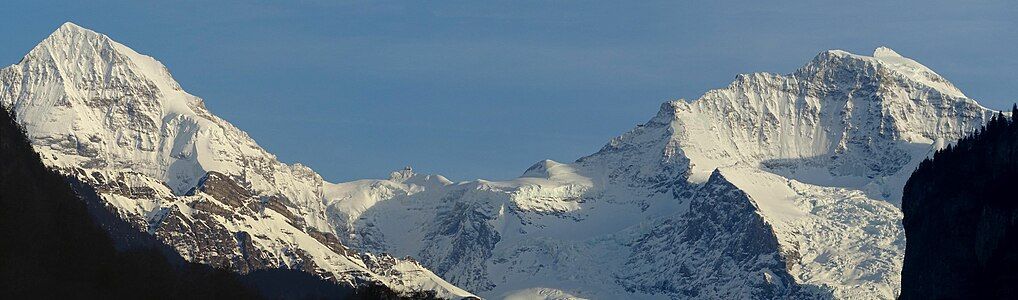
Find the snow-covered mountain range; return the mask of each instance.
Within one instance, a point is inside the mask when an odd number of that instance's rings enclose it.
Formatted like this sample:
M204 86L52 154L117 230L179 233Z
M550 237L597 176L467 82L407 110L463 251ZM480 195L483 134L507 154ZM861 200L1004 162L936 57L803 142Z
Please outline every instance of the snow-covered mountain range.
M282 164L240 130L208 112L201 99L184 92L160 63L97 33L67 23L31 51L21 62L0 71L0 104L13 110L47 164L94 185L112 209L173 247L190 260L244 271L267 267L301 268L341 282L377 281L401 290L434 290L442 297L531 298L843 298L890 299L897 296L905 243L899 206L902 186L913 169L926 155L982 125L992 114L927 67L882 47L868 57L835 50L824 52L790 75L759 73L738 76L730 86L708 92L697 101L666 101L653 119L612 140L598 152L571 163L540 161L514 180L453 182L439 175L418 174L409 169L393 172L389 179L330 183L306 166Z

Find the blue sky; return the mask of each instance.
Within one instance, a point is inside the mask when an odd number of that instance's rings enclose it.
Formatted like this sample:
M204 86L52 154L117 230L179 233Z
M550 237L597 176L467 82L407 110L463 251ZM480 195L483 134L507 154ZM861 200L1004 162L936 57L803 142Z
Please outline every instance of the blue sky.
M761 71L788 74L824 49L842 49L867 55L883 44L936 70L987 107L1002 109L1018 99L1018 5L1013 1L789 1L711 1L665 2L533 1L479 2L267 1L248 2L150 1L3 1L0 22L0 65L15 64L28 50L66 20L97 31L164 62L186 90L205 99L209 109L248 132L283 161L306 163L332 181L385 177L390 171L410 164L424 172L444 174L454 180L513 178L535 162L545 158L567 162L600 149L609 139L652 117L662 101L681 98L695 99L706 90L726 86L737 74Z

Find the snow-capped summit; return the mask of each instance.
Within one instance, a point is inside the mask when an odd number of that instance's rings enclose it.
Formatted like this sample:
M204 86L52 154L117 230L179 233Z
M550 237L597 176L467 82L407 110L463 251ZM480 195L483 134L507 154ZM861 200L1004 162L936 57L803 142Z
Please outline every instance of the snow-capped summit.
M29 52L19 63L0 70L0 105L13 111L46 164L94 186L111 210L178 250L185 259L244 272L263 268L284 267L303 269L341 283L354 284L373 282L388 285L397 291L432 290L445 297L463 297L471 294L453 286L418 265L389 257L354 253L340 242L325 209L322 177L306 166L284 164L256 144L247 134L206 110L201 99L185 92L159 61L138 53L104 35L67 22Z
M867 68L878 69L883 72L896 73L892 78L909 84L916 88L924 88L958 98L967 98L961 91L947 80L927 67L913 60L901 55L889 48L881 46L875 49L872 56L857 55L841 50L830 50L822 53L800 71L814 71L818 68L822 69L826 66L832 64L846 64L855 65L855 68Z
M201 100L183 92L180 86L172 77L166 67L154 58L140 54L102 34L81 27L68 21L36 46L22 60L51 63L61 75L61 79L78 88L89 90L89 85L97 83L116 84L110 80L122 80L126 83L138 81L148 84L148 88L164 94L165 98L161 102L164 113L196 114L189 106L201 106Z
M872 56L876 58L903 58L903 56L902 56L892 49L888 47L884 46L879 46L879 47L875 49Z
M478 180L454 183L439 175L418 174L408 167L385 179L330 183L306 166L282 164L240 130L210 113L199 98L184 93L161 64L97 33L66 23L17 64L0 70L0 103L13 110L47 164L96 186L104 200L124 218L153 233L191 260L244 271L278 265L303 269L343 282L378 281L402 290L427 289L449 298L477 294L492 298L533 294L598 298L843 298L894 299L898 291L904 244L899 204L902 186L915 165L933 151L982 125L991 114L934 71L883 46L867 57L838 50L824 51L791 74L756 73L739 75L729 86L709 91L697 100L668 101L651 120L608 142L600 151L567 164L544 159L526 170L520 178L504 181ZM370 252L414 257L406 261Z
M895 298L904 247L899 211L900 189L912 168L931 151L979 127L992 112L978 105L928 68L883 48L871 57L835 50L823 52L789 75L761 73L739 75L729 86L706 92L700 99L669 101L649 121L608 142L599 152L567 164L546 160L534 164L517 179L506 181L469 181L427 190L376 182L346 186L344 190L358 190L364 205L348 212L341 199L330 204L347 222L349 244L364 249L410 255L453 283L484 296L499 297L531 290L558 291L585 298L815 298Z
M73 168L83 164L117 164L166 182L175 194L183 194L207 171L215 169L210 160L202 161L196 159L192 152L205 150L178 144L191 141L184 139L168 139L164 137L196 135L204 127L218 127L214 123L226 123L208 114L201 99L184 92L162 64L150 57L139 54L103 35L67 22L28 53L19 63L4 70L3 104L14 110L22 124L33 138L52 138L46 149L74 155L50 162L62 168ZM253 145L253 141L243 140L237 142Z
M411 166L408 166L403 169L391 173L389 179L390 181L411 185L416 185L424 187L437 187L451 184L454 183L441 175L435 174L420 174L415 172Z

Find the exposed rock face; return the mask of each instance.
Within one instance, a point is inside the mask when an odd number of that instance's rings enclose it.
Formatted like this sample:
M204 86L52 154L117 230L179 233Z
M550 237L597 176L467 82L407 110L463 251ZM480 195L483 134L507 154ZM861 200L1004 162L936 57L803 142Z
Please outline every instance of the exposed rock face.
M273 267L303 269L337 282L356 285L364 282L390 285L396 291L432 290L442 297L462 297L470 294L449 284L428 271L391 273L411 276L397 278L380 275L381 270L368 270L358 254L350 251L341 244L323 203L322 178L306 166L281 164L275 157L258 146L247 134L208 112L201 99L184 92L162 64L98 33L67 23L33 49L17 64L0 70L0 104L14 112L46 164L95 187L99 194L121 217L173 247L188 260L244 272Z
M1018 122L1001 117L997 120L991 121L985 130L961 141L955 146L938 152L931 161L924 161L905 185L902 207L904 214L903 222L908 241L902 273L902 291L900 299L1009 299L1018 295L1018 227L1018 201L1013 186L1018 179ZM1018 114L1017 108L1012 116Z
M619 274L627 289L653 294L662 294L677 298L753 299L775 299L802 298L806 296L787 269L787 263L781 254L777 239L771 227L758 212L758 207L748 195L725 179L719 171L715 171L710 178L690 199L690 210L683 215L665 219L633 244L634 256L629 259ZM661 256L660 253L672 253L672 256Z

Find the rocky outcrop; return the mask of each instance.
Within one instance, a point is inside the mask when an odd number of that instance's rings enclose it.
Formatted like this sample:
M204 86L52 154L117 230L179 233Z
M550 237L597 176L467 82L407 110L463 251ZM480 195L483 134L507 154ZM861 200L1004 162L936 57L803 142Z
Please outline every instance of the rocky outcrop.
M621 281L627 289L650 294L662 294L677 298L733 299L759 299L820 298L821 293L810 294L808 289L801 288L787 269L788 264L780 252L780 246L772 228L764 219L754 201L744 192L725 179L720 171L715 170L709 179L690 199L690 208L685 214L666 219L653 227L650 232L638 238L633 245L633 255L625 264L626 268L618 272Z

